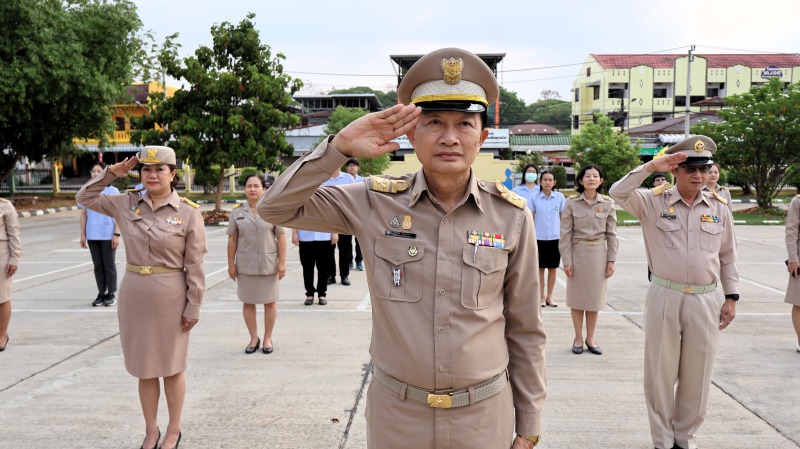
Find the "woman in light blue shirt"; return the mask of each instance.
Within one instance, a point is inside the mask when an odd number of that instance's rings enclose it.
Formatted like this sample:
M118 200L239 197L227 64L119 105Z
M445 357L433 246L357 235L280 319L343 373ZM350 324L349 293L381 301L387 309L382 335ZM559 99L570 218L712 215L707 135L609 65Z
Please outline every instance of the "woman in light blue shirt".
M94 273L99 293L92 303L93 307L102 305L106 306L115 305L115 293L117 289L117 274L115 260L115 253L119 243L120 229L112 217L89 210L81 206L81 228L80 247L89 248L94 266ZM92 178L101 173L107 164L99 162L92 167L90 174ZM116 187L108 186L100 193L104 195L120 193Z
M537 184L538 170L534 164L527 164L523 170L523 178L521 184L513 189L513 192L527 200L529 200L533 193L539 191L541 187Z
M536 231L539 260L540 293L541 307L547 306L558 307L551 299L556 277L556 270L560 264L559 240L560 234L561 214L565 207L565 197L559 192L552 191L556 183L553 173L546 171L541 173L540 184L540 190L535 191L529 198L528 205L534 216L534 222ZM545 270L547 270L547 290L545 296Z

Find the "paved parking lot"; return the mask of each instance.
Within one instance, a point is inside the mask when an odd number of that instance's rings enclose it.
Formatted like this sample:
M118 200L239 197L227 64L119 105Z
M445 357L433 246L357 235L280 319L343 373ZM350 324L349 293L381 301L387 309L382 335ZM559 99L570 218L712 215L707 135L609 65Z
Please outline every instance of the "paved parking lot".
M363 272L352 273L353 286L332 285L327 306L303 306L304 293L297 249L289 244L288 273L282 284L274 354L243 354L248 340L233 282L226 278L225 228L208 229L207 291L202 317L192 336L181 448L365 448L364 393L369 382L370 301ZM25 255L15 281L10 346L0 357L0 448L112 448L140 446L144 431L134 379L124 370L119 343L115 308L91 308L90 303L96 294L89 253L78 246L78 212L62 213L21 219ZM707 420L699 435L700 447L800 448L800 353L796 353L788 305L782 303L786 280L783 227L737 227L742 297L734 325L723 333ZM554 297L561 306L544 310L548 336L548 396L543 417L543 448L651 448L642 390L642 314L647 283L644 247L639 227L619 228L621 240L617 271L609 285L609 306L600 318L598 338L605 355L571 354L572 330L569 311L564 304L564 278L561 272ZM162 431L166 425L166 405L162 399L159 418ZM124 262L124 248L117 253L118 267Z

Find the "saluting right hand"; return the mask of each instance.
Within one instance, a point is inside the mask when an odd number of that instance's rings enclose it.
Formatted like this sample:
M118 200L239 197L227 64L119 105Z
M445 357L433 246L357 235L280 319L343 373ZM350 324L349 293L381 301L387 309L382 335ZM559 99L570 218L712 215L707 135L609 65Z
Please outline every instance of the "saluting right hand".
M413 104L409 105L398 104L388 109L368 114L350 123L335 136L330 144L345 156L373 158L400 148L398 143L391 140L405 134L415 126L421 113L422 109Z
M117 178L125 177L129 171L137 167L138 163L138 158L134 156L135 157L130 158L126 158L121 162L108 166L108 171L115 175Z
M685 161L688 157L686 154L681 152L681 153L670 154L655 158L649 162L645 163L648 165L647 170L653 172L668 172L678 167L679 164Z

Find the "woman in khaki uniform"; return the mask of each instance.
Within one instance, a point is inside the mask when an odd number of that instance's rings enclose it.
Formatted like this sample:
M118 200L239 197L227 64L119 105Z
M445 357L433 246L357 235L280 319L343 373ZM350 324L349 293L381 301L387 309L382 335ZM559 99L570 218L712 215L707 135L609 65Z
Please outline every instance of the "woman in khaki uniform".
M286 274L286 250L285 229L262 220L255 212L256 204L265 190L266 183L264 178L257 174L251 174L245 182L246 203L236 205L232 211L227 232L229 237L227 250L229 275L237 284L237 295L243 303L243 318L250 334L250 343L245 349L246 355L258 351L261 341L258 336L256 316L256 304L264 304L264 321L265 327L263 353L268 354L273 352L272 334L277 314L277 300L279 296L279 282Z
M0 197L0 325L0 340L1 344L0 352L5 350L10 340L8 332L8 325L10 321L11 309L12 278L18 268L22 249L17 211L9 200Z
M797 351L800 352L800 247L799 243L800 239L800 194L792 199L788 209L785 232L785 242L788 254L787 267L790 274L786 291L785 302L792 305L792 321L794 329L797 335Z
M584 342L592 354L601 355L602 351L594 339L598 313L606 304L606 294L607 280L614 274L614 264L618 247L618 241L616 237L616 215L614 203L609 197L602 195L598 192L603 182L603 175L599 167L590 164L583 167L576 179L578 184L577 190L579 194L568 199L562 217L559 247L567 277L567 306L571 308L571 312L575 333L572 350L576 354L582 353ZM584 315L586 319L586 340L582 335Z
M169 422L161 448L177 448L181 438L180 421L185 395L185 371L188 360L189 332L198 321L205 285L203 260L207 252L204 222L196 204L178 196L173 187L176 174L176 160L174 151L167 147L146 147L135 157L107 167L76 194L76 200L89 209L114 217L120 227L126 250L127 266L119 291L118 314L122 347L126 369L139 380L139 395L146 426L146 435L142 448L156 448L161 434L156 422L160 392L159 378L163 377L169 415ZM117 195L101 195L102 190L118 177L126 177L129 170L136 168L137 163L141 163L140 170L144 192L135 191Z
M723 203L727 205L729 210L732 210L732 204L730 190L726 187L719 185L718 181L720 177L720 168L719 164L715 163L708 169L709 176L709 180L705 187L717 196L724 199Z

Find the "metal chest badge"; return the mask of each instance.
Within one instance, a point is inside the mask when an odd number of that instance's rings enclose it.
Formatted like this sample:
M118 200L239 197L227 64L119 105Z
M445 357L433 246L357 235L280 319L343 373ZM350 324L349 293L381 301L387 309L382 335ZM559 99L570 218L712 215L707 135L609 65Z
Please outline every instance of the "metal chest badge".
M677 218L674 207L668 207L670 208L665 208L662 212L660 216L662 218L676 219Z
M415 257L418 253L417 247L416 246L412 244L409 248L408 251L408 255L412 257Z
M406 215L405 217L404 215L403 221L401 227L406 230L410 230L412 227L412 218L410 215Z
M401 276L401 272L400 268L394 268L393 271L393 284L395 287L400 286Z
M392 228L396 228L400 227L400 222L397 216L395 216L391 218L388 223Z

